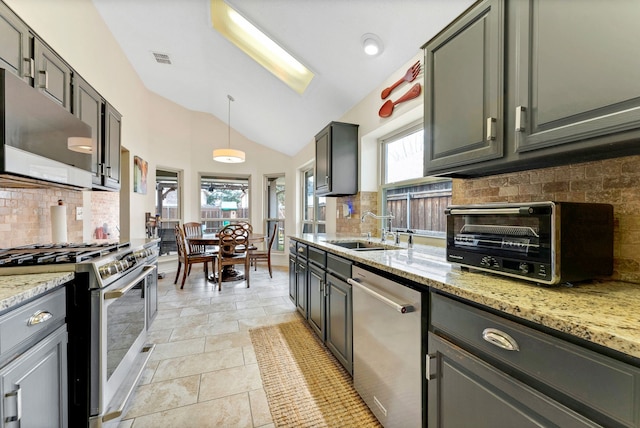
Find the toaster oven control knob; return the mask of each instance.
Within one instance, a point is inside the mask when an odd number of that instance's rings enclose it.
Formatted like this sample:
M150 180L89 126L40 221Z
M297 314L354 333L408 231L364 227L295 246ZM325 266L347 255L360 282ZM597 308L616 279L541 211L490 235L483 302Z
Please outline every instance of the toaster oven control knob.
M492 257L490 256L485 256L481 259L480 264L483 266L489 267L498 265L497 261Z
M521 262L518 268L521 273L525 274L529 273L530 268L529 264L525 262Z

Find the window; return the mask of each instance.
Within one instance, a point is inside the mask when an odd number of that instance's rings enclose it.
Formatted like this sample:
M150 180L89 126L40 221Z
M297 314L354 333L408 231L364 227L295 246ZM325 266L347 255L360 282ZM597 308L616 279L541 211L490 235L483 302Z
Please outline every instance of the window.
M302 209L303 215L303 233L326 233L326 228L325 222L326 218L326 197L319 197L315 196L314 175L313 167L302 171L303 193L303 205Z
M243 177L239 176L232 177L201 175L200 180L200 193L201 209L200 220L203 226L203 233L208 234L215 233L226 225L241 221L250 221L249 202L249 195L250 181L248 176Z
M383 175L382 194L384 213L392 213L395 217L392 224L394 230L410 230L414 233L435 236L444 236L446 229L446 217L444 213L445 208L451 203L451 180L447 179L428 177L422 178L424 167L423 144L423 131L422 124L414 124L387 138L382 140Z
M156 171L156 202L155 204L156 208L155 215L160 217L160 221L158 225L158 236L160 239L160 255L166 255L177 254L174 229L176 224L180 224L182 220L181 172L158 168Z
M278 175L276 176L265 176L265 183L266 194L265 201L265 233L269 235L269 239L275 223L278 223L277 235L273 245L273 251L284 251L285 211L285 179L284 175Z

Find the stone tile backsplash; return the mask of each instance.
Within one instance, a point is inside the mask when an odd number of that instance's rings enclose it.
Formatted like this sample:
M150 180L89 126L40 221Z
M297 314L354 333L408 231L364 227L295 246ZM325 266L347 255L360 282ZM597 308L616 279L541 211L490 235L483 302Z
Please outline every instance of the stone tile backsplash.
M83 192L79 191L53 188L39 189L0 188L0 248L7 248L35 243L47 243L51 241L51 230L50 207L57 204L58 199L62 199L67 207L67 234L69 242L83 242L83 220L76 220L76 208L83 205ZM115 192L91 192L92 207L83 207L85 211L91 210L93 230L98 226L102 226L105 222L113 226L115 234L110 239L118 239L119 235L115 227L118 223L119 215L119 194Z
M453 179L452 203L458 205L498 202L563 201L605 203L613 205L614 209L614 273L612 278L636 283L640 283L640 156L630 156L600 161L596 161L565 166L532 170L471 179Z

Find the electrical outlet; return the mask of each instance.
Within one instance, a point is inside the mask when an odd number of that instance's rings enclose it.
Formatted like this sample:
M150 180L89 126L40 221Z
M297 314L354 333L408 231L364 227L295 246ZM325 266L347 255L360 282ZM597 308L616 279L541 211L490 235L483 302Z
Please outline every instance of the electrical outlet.
M82 220L83 218L83 207L76 207L76 220Z

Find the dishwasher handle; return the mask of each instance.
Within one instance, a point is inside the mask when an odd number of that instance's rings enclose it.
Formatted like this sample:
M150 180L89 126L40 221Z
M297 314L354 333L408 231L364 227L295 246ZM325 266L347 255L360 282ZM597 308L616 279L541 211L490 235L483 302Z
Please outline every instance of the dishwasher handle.
M351 278L347 278L347 282L353 286L361 290L380 301L386 304L402 314L409 313L414 311L414 306L410 304L398 302L386 296L382 295L363 284Z

